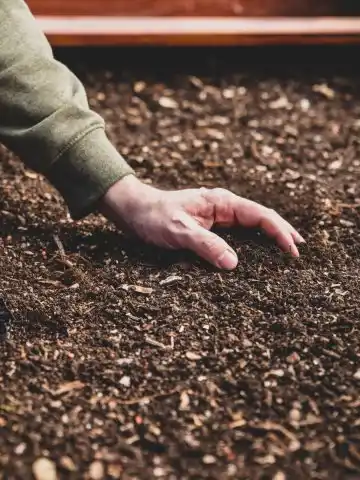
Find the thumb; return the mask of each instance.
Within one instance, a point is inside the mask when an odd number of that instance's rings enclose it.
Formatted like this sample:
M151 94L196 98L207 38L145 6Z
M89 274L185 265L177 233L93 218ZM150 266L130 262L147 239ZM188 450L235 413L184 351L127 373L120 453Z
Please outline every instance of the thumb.
M222 269L231 270L237 266L238 262L237 256L233 249L221 238L215 234L198 225L192 229L188 239L188 244L186 247L193 251L201 257L217 267Z

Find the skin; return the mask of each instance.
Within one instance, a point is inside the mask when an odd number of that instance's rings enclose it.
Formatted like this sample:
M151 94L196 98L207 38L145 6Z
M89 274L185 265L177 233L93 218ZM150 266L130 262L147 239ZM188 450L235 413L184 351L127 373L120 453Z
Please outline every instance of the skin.
M290 252L294 257L298 257L299 253L296 245L306 241L289 223L273 210L221 188L210 189L204 188L188 189L176 191L164 191L145 184L133 175L129 175L113 185L101 200L100 212L124 231L140 238L145 242L169 249L189 249L216 267L227 270L233 270L238 264L237 254L223 239L210 230L214 225L227 227L238 226L261 229L274 240L284 252Z

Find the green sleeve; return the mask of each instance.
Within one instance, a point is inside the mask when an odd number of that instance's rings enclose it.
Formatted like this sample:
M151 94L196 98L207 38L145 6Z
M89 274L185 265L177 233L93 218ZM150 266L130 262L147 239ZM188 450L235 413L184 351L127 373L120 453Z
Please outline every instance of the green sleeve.
M23 0L0 0L0 21L1 29L0 52L0 141L17 154L28 167L43 174L63 196L74 219L79 219L91 212L96 203L112 184L126 175L135 173L117 151L106 136L104 121L99 115L90 110L83 85L64 65L54 59L50 45L39 28L34 18Z

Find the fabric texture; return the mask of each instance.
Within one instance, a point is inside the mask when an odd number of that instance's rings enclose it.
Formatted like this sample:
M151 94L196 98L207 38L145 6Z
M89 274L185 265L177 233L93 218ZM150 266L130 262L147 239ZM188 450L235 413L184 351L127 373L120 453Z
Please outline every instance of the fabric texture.
M63 197L74 219L80 219L92 211L98 201L111 185L125 176L134 172L110 142L105 131L105 124L102 118L90 109L84 87L76 76L64 65L54 58L51 47L25 2L21 0L0 0L0 22L1 28L0 51L0 141L17 154L29 168L41 173L54 185Z

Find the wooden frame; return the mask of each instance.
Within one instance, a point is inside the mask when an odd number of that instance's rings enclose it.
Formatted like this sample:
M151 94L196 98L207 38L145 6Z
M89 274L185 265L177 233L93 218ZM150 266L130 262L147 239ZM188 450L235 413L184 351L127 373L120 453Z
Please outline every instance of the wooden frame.
M152 0L26 0L41 26L53 45L132 45L136 44L167 45L230 45L276 43L327 43L358 42L360 38L360 3L352 0Z
M279 18L191 17L111 17L43 16L36 16L41 27L53 45L142 45L146 44L157 45L236 45L294 43L300 44L313 43L358 43L360 39L360 17L350 18L345 17L303 18L285 17Z

